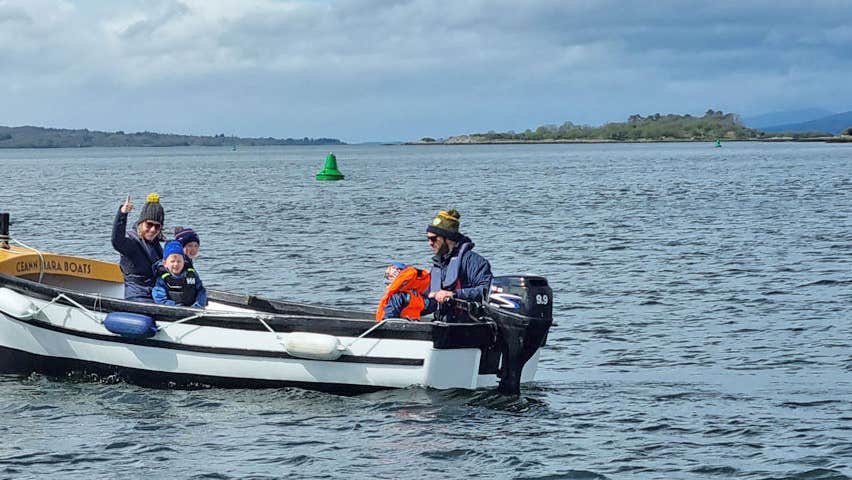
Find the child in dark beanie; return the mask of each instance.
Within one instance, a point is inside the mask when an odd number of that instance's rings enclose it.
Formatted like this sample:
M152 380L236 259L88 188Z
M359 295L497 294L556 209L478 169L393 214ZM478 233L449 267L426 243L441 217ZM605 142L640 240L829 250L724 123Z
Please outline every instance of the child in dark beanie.
M198 255L200 240L196 232L192 228L179 226L174 228L174 239L181 244L185 255L190 267L191 266Z

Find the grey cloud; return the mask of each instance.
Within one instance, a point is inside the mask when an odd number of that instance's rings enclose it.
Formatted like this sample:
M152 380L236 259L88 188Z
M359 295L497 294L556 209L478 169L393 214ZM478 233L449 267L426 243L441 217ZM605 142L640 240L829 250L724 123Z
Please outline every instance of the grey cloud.
M225 132L246 135L337 135L352 139L419 138L421 133L436 136L480 130L520 129L568 120L587 123L621 120L633 113L699 113L709 107L751 113L802 105L840 109L852 107L845 85L852 74L852 10L842 2L748 2L498 1L407 1L359 0L335 2L214 2L169 0L157 2L60 4L49 20L33 16L25 7L0 4L0 81L0 87L31 100L27 111L7 109L24 101L7 97L0 104L13 118L62 117L70 127L91 127L98 122L125 129ZM110 117L118 105L133 105L133 117ZM69 107L56 116L56 103Z
M23 9L16 5L4 4L0 4L0 25L7 27L11 24L19 22L30 25L34 23L32 17Z
M118 32L118 36L125 41L132 40L143 42L151 42L164 25L167 25L186 16L191 13L187 6L181 3L176 3L168 2L162 7L151 12L144 18L134 22L122 30Z

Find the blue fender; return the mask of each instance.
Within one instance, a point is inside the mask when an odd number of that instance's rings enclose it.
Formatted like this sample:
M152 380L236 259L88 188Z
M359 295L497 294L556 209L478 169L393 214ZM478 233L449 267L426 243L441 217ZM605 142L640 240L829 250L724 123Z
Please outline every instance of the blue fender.
M148 338L154 336L158 330L155 322L152 317L140 314L125 312L110 312L107 316L104 322L105 328L111 332L122 336L136 338Z

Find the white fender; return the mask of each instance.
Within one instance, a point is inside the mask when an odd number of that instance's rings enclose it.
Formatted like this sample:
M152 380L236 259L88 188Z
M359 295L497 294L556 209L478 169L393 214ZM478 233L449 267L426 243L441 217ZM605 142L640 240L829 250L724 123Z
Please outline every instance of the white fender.
M12 317L23 319L31 319L34 315L37 309L30 299L10 289L4 287L0 289L0 311Z
M335 336L324 334L304 332L292 332L287 335L283 342L284 347L287 353L295 357L319 360L335 360L340 357L344 348L340 343L339 339Z

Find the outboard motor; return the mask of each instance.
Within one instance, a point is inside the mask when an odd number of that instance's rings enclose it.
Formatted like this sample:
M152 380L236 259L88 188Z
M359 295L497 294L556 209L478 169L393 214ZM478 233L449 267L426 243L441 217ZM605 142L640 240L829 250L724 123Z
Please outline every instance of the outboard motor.
M499 373L500 381L497 389L502 394L516 395L520 394L520 379L524 365L544 343L552 322L553 293L546 279L540 276L523 275L493 277L485 309L487 314L497 325L502 356Z

